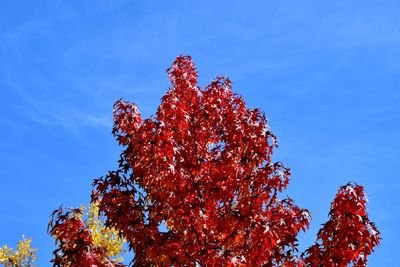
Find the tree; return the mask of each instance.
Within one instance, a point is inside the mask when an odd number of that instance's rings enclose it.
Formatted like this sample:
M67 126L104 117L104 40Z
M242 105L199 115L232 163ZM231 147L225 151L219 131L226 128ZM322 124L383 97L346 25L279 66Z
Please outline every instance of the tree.
M59 249L55 251L56 260L53 262L62 266L71 266L75 258L69 258L69 245L73 242L73 246L79 244L82 237L78 235L74 235L70 232L67 233L63 231L63 227L69 227L64 224L60 224L61 220L66 223L76 221L83 226L87 234L91 238L91 242L92 247L103 252L105 258L106 258L116 266L124 261L122 255L126 252L123 247L125 240L120 238L116 229L109 227L105 227L104 222L99 215L98 205L95 202L88 205L88 207L83 206L79 209L72 210L68 210L64 217L57 216L58 222L51 221L50 226L52 229L50 233L55 239L59 246L62 247L65 254L58 253ZM9 267L34 267L34 264L37 259L36 252L37 248L31 248L31 244L32 240L24 237L18 243L16 251L6 245L0 248L0 264ZM58 209L55 214L62 214L62 209ZM66 236L68 241L64 240Z
M37 259L36 254L36 248L32 248L31 245L32 239L27 239L23 236L21 240L17 243L17 248L14 252L13 248L10 248L5 245L0 248L0 264L7 267L33 267L36 260Z
M331 206L330 217L328 221L318 233L318 242L306 251L306 256L305 260L309 266L346 266L351 262L355 266L366 266L367 261L367 257L379 243L379 233L373 222L370 222L366 210L366 205L367 199L363 187L355 184L348 184L341 187Z
M296 205L292 199L280 197L288 184L291 171L280 163L271 161L273 150L277 145L276 138L269 129L266 117L260 110L247 108L243 99L232 91L230 79L218 77L202 91L197 85L197 72L190 56L179 56L167 71L172 86L163 98L155 116L143 120L136 105L119 99L115 104L113 133L118 141L124 148L119 161L119 168L93 182L92 201L98 203L100 213L106 217L106 226L116 228L134 253L133 266L345 266L365 266L368 256L379 243L379 233L373 223L369 221L366 211L366 198L361 186L350 184L340 188L331 208L330 218L318 234L318 242L299 257L296 235L309 227L310 213ZM59 212L55 218L56 225L52 224L52 232L62 228L59 251L77 266L120 266L104 260L104 251L94 248L84 225L71 214ZM69 241L80 246L70 246Z
M78 209L70 209L64 212L62 208L55 211L49 224L49 232L55 240L58 247L53 253L55 257L52 261L55 266L63 266L67 267L82 266L91 266L97 264L100 266L122 266L123 259L122 256L125 252L123 247L125 240L119 236L117 230L111 227L105 227L104 222L99 215L98 203L94 202L87 207L83 206ZM91 252L96 252L96 257L91 256ZM57 220L52 219L56 216Z

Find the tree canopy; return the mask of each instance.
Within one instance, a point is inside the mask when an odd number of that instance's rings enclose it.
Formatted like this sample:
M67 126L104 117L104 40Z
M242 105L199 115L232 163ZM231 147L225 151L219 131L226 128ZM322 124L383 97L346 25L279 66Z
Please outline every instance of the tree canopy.
M167 72L172 85L163 97L155 115L147 119L143 119L136 105L120 99L114 104L114 122L113 133L116 139L124 149L119 160L119 168L93 181L91 216L85 220L80 209L56 210L49 225L49 232L55 238L57 246L52 263L56 266L106 267L125 266L117 256L122 249L121 240L126 241L128 247L133 253L132 266L274 266L319 267L366 266L368 257L380 241L380 234L373 222L369 220L366 207L367 199L362 186L352 183L340 187L331 205L328 220L318 233L316 243L303 253L298 252L297 234L308 229L311 217L309 211L296 205L293 199L282 195L290 180L290 170L281 163L272 161L273 150L277 147L277 139L271 131L264 113L258 109L248 108L242 98L232 91L232 81L223 77L218 77L202 90L197 84L198 74L190 56L178 56ZM107 227L101 228L102 222L96 219L98 212Z

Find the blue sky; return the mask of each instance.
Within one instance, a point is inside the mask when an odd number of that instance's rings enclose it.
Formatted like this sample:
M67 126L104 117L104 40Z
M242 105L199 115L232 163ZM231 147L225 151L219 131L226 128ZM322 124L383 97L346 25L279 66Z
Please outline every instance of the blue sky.
M49 214L60 205L79 206L89 201L92 180L115 168L120 149L111 135L113 101L121 97L136 103L146 117L154 113L169 84L164 71L178 54L189 54L195 59L200 75L200 85L204 86L217 75L229 76L234 81L234 90L243 96L249 107L258 107L265 111L281 146L274 157L292 169L293 176L287 192L301 206L310 209L313 217L310 231L300 236L302 248L312 244L320 224L326 221L330 203L340 185L353 180L365 186L369 199L370 218L377 224L383 235L382 244L370 258L370 266L391 266L397 259L400 185L398 175L400 152L400 26L400 1L246 1L166 1L10 1L1 2L0 17L0 174L0 243L15 244L22 234L32 238L34 246L38 247L38 266L48 266L54 246L46 231Z

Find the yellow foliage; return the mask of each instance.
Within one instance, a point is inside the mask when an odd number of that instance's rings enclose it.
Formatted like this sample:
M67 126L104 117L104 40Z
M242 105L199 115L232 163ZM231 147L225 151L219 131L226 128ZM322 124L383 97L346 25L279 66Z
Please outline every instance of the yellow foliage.
M37 249L35 248L31 248L31 244L32 240L31 239L27 239L23 236L22 240L18 241L17 248L15 251L11 248L8 248L7 245L0 247L0 264L7 267L33 267L35 262L37 258L35 253Z
M85 223L90 230L93 242L95 246L105 249L107 256L113 259L114 263L122 263L123 259L121 255L125 253L123 246L125 240L119 237L118 232L115 228L105 227L104 223L98 215L99 213L99 209L97 203L91 203L87 208L83 207L84 212L86 208L86 218L84 219Z
M115 263L122 263L123 259L122 255L126 252L123 247L125 240L118 236L118 231L113 228L106 227L104 223L98 215L99 213L99 209L97 203L91 203L87 208L83 206L82 209L83 213L80 217L85 223L88 229L90 230L92 239L95 246L103 249L106 251L106 255ZM7 267L34 267L34 263L37 259L35 252L36 252L37 248L31 248L31 244L32 240L24 237L18 242L16 251L6 245L0 248L0 265Z

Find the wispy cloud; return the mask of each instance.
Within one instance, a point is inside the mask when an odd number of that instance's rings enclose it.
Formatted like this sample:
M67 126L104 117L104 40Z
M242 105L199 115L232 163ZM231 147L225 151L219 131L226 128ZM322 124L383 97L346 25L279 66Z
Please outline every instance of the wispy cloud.
M61 127L75 134L79 133L80 128L85 126L94 127L104 127L110 129L112 124L112 122L110 114L96 114L88 113L73 107L45 101L36 99L31 96L25 95L20 95L21 99L23 100L24 106L19 106L19 109L34 122L47 126L52 126Z

